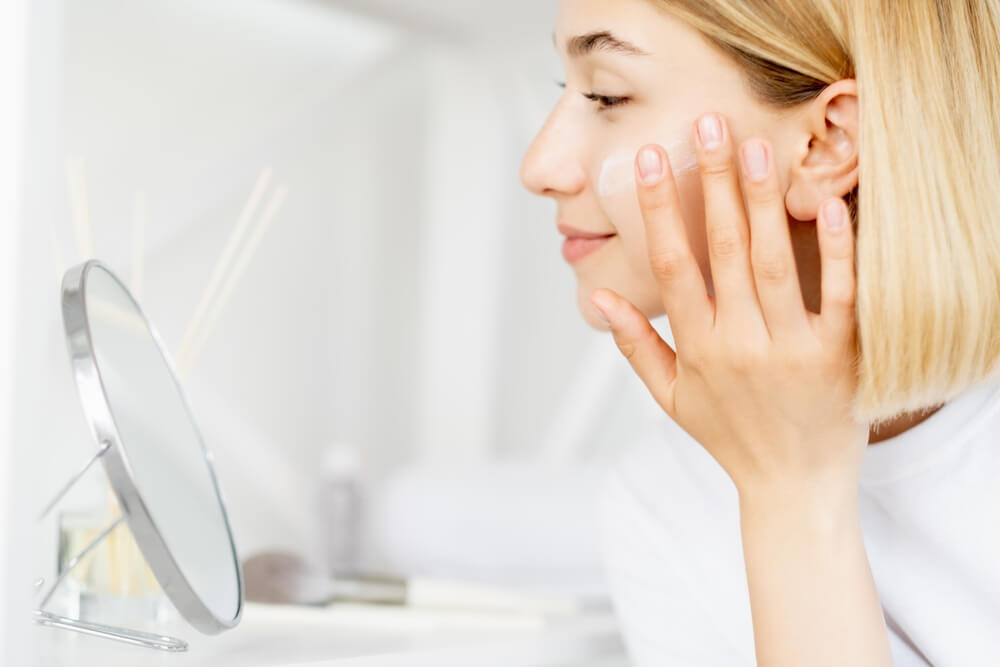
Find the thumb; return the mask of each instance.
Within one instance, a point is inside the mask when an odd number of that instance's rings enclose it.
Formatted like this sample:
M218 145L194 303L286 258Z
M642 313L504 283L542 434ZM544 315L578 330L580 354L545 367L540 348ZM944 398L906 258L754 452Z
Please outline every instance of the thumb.
M673 417L672 410L673 402L672 398L674 382L676 378L676 353L660 336L643 313L632 304L609 289L601 288L591 293L590 302L606 319L618 347L659 405Z

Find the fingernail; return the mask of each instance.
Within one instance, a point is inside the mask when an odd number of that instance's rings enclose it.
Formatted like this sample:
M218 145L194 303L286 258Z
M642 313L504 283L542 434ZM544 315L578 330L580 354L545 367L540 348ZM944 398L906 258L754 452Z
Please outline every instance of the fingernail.
M828 230L832 232L838 232L844 227L845 219L845 213L843 204L841 200L831 200L824 205L824 221Z
M610 321L605 311L606 305L599 304L597 299L592 298L591 302L600 317L609 327L611 326Z
M714 114L708 114L701 117L698 123L698 131L700 143L705 150L712 150L721 145L722 137L722 129L718 117Z
M762 141L755 139L751 139L745 144L743 152L744 167L748 177L751 181L758 182L765 180L768 173L768 157L766 149Z
M663 176L663 165L659 152L652 148L645 148L640 152L639 159L639 169L642 182L646 185L652 185L658 182Z

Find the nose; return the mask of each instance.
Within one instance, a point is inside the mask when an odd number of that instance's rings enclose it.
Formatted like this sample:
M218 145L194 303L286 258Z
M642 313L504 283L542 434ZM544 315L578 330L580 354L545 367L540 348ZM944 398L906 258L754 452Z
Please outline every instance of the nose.
M560 102L552 112L526 152L521 165L520 174L522 184L530 191L538 195L553 197L576 194L586 185L586 174L580 157L583 149L582 141L585 135L582 128L574 129L574 125L564 106Z

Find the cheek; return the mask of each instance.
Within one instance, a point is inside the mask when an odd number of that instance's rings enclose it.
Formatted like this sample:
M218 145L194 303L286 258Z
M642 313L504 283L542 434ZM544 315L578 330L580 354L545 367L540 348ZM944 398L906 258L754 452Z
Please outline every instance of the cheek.
M634 201L636 197L635 159L639 149L648 142L643 142L627 148L613 151L602 157L599 167L596 171L597 176L594 188L602 200L612 204L616 201ZM661 142L669 157L671 169L676 178L697 169L696 158L692 149L687 141L676 141L672 143Z
M649 265L645 229L638 202L634 172L634 157L640 146L635 149L615 152L606 157L597 171L598 177L594 187L605 214L619 234L631 272L638 278L655 289L655 282ZM691 150L679 145L660 144L666 146L681 202L681 207L690 247L705 277L709 278L707 250L704 227L704 208L702 190L696 160Z

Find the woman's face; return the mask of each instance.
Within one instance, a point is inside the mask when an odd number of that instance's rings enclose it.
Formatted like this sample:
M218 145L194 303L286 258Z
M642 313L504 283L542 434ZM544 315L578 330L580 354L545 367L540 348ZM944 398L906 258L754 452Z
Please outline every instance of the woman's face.
M658 287L649 266L644 229L636 197L633 161L640 146L657 142L668 151L681 199L690 245L705 277L707 290L712 294L700 177L695 164L693 140L695 119L705 112L720 112L726 117L735 145L751 135L771 139L779 179L785 179L787 146L780 140L782 115L753 99L737 65L708 43L700 34L647 0L562 0L553 37L567 73L565 91L527 152L521 168L522 182L534 193L552 198L557 204L556 222L565 235L568 227L587 234L614 235L602 242L570 242L563 248L578 280L577 300L585 320L596 329L606 328L588 298L594 289L606 286L633 303L650 319L664 313Z

